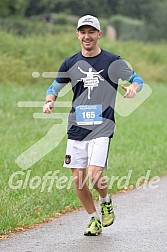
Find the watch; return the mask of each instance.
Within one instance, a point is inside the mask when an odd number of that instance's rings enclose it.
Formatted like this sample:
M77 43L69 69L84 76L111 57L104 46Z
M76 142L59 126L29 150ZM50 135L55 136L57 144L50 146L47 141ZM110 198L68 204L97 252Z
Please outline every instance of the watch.
M49 100L44 103L46 104L50 102L54 102L50 100Z

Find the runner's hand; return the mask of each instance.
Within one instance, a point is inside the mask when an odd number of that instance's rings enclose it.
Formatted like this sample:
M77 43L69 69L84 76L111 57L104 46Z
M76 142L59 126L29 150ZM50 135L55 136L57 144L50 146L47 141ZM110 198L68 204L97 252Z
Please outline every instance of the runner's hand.
M132 84L131 85L127 87L123 85L121 86L123 90L127 91L126 92L124 96L124 98L132 98L136 95L137 89L136 91L136 86Z
M50 101L46 103L43 107L43 113L48 113L48 114L52 113L51 109L54 107L54 101Z

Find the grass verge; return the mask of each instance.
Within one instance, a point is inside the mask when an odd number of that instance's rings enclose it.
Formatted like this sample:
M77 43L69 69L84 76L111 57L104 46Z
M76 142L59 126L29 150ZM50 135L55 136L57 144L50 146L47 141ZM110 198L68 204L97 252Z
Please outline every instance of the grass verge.
M80 206L80 203L75 193L73 185L70 181L71 174L69 170L62 168L66 144L66 135L58 146L59 147L54 149L42 159L27 170L21 170L15 162L16 158L25 150L38 141L45 135L54 123L54 120L45 120L33 119L33 112L41 112L41 108L19 108L17 105L18 101L30 100L35 101L44 99L46 89L48 84L40 85L38 84L21 86L12 82L1 83L1 108L0 112L1 116L1 130L0 134L1 140L1 145L0 174L1 178L0 189L0 210L1 214L0 223L0 234L7 234L25 226L30 226L48 219L63 211ZM113 176L118 178L111 184L109 191L111 193L124 189L124 180L118 185L119 178L123 176L128 176L128 172L132 170L130 178L129 185L135 185L139 177L145 176L148 170L150 170L149 180L154 176L161 176L167 173L167 141L165 109L167 92L165 84L157 83L151 83L151 87L153 91L151 97L147 100L134 112L130 116L123 118L116 114L117 127L115 135L111 142L109 161L109 168L105 174L110 178ZM56 170L58 178L54 180L52 185L50 180L43 186L44 177L49 171L51 176ZM11 189L9 182L11 176L16 172L22 172L15 175L12 183L18 189ZM68 181L62 180L58 179L63 176L67 176ZM93 191L94 198L97 199L97 193ZM61 189L58 189L59 186L65 186ZM64 99L69 99L67 95ZM55 112L59 109L54 108Z

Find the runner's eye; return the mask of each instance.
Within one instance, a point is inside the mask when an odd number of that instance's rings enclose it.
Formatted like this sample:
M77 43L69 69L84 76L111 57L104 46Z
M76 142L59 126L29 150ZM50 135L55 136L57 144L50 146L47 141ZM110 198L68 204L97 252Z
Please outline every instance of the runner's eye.
M85 31L80 31L80 32L83 36L85 33Z

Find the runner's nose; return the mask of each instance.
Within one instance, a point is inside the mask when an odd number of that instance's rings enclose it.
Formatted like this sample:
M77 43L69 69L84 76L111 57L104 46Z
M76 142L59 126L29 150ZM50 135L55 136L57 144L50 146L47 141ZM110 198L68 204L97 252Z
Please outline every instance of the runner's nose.
M89 39L90 37L89 33L85 33L85 39Z

